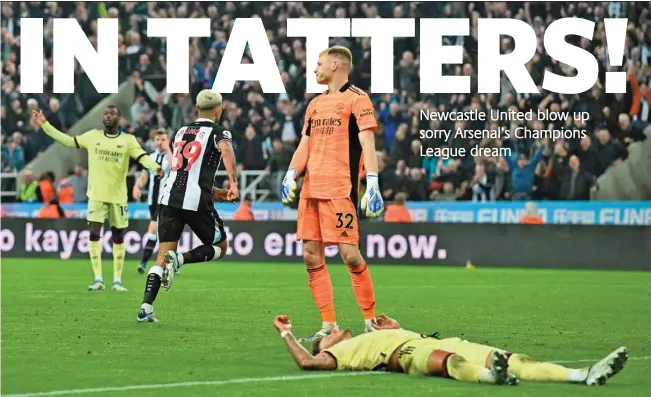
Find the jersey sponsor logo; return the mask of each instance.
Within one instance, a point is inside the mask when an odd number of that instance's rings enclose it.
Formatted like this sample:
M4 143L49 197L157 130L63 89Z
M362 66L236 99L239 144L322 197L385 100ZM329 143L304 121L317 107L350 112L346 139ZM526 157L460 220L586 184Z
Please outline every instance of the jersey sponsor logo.
M95 152L96 158L100 161L112 163L118 163L123 158L123 153L118 152L105 149L101 149L95 148Z
M365 109L361 112L359 117L362 118L368 116L372 116L374 113L373 109L371 108L367 109Z
M329 117L321 118L312 119L310 124L311 128L311 133L314 133L318 135L333 135L336 127L340 127L342 124L341 118Z
M223 132L223 136L228 139L232 140L232 135L230 131L224 130Z

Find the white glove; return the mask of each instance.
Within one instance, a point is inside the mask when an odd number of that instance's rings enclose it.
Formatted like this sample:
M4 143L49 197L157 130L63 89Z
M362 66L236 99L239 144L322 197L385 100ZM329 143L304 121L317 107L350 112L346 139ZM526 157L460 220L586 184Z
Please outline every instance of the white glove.
M364 211L366 216L370 218L378 217L384 210L384 204L379 187L378 180L378 175L375 173L367 173L366 179L367 181L366 191L361 201L361 210Z
M280 194L282 203L288 205L292 203L295 198L296 184L295 179L297 174L297 170L291 167L287 172L285 176L281 185L281 190Z

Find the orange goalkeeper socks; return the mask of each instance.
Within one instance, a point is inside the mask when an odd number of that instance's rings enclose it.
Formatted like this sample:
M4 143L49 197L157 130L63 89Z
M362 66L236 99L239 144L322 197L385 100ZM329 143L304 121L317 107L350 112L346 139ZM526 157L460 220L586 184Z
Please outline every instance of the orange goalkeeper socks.
M348 268L351 277L352 287L365 320L374 319L376 315L375 308L375 300L374 289L372 279L365 262L356 268Z
M336 319L334 305L334 296L332 283L325 263L314 267L308 267L307 269L309 277L309 285L315 302L321 314L322 320L323 322L332 323L336 323Z

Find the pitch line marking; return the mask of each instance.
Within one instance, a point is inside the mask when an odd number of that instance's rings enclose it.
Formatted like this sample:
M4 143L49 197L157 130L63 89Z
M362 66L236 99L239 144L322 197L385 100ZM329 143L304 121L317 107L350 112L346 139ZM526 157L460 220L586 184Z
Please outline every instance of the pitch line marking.
M82 394L110 392L122 392L135 390L160 389L202 386L220 386L232 384L257 383L290 381L320 379L353 376L382 375L389 373L381 372L345 372L347 373L335 372L337 373L287 376L266 377L254 378L238 378L226 380L200 381L183 382L162 384L149 384L114 387L92 388L62 390L58 390L47 392L41 392L17 394L8 394L4 397L39 397ZM550 362L560 364L567 363L595 362L599 359L579 359L575 360L567 360L552 361ZM628 359L634 361L651 360L651 356L643 356L639 357L631 357Z

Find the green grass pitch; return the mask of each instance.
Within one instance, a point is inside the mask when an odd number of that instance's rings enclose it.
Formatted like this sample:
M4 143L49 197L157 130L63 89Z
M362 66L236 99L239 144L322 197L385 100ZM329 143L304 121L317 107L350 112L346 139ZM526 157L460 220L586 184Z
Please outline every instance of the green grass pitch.
M297 336L307 335L319 328L320 320L307 285L307 276L301 264L223 263L188 265L176 280L170 293L162 292L155 306L161 324L137 324L135 318L141 301L145 278L135 273L136 262L126 263L124 280L128 293L84 291L92 278L88 260L3 259L2 264L2 396L31 393L41 396L75 394L98 396L196 396L207 395L230 396L435 396L641 396L651 389L650 298L651 273L617 272L478 269L396 266L371 266L379 310L397 318L405 328L426 333L440 331L443 337L456 336L526 354L541 360L563 361L567 366L585 366L623 344L629 348L631 358L626 369L604 387L591 389L575 385L524 382L516 388L469 384L438 378L415 378L400 374L348 376L340 374L299 372L272 324L273 316L282 313L290 314ZM348 273L342 265L329 266L335 289L339 325L360 333L363 323L351 289ZM104 259L105 280L112 278L112 262Z

